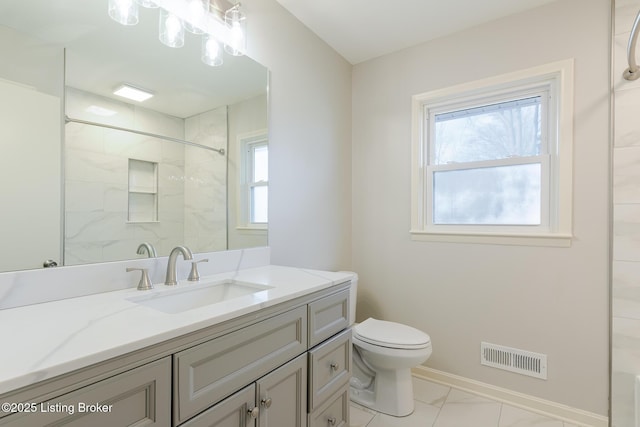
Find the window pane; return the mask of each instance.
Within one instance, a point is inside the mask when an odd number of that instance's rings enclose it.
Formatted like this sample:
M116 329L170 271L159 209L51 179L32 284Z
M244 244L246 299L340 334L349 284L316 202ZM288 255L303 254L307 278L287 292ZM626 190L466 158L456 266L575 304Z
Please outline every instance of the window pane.
M251 223L268 223L268 186L259 186L257 187L251 187Z
M254 156L253 167L254 167L253 174L253 182L268 182L268 145L262 145L254 148L253 152Z
M525 225L539 225L541 221L541 163L530 164L435 172L433 176L433 224Z
M533 97L439 114L435 114L435 135L432 164L442 164L501 159L517 156L535 156L540 154L541 148L541 96Z

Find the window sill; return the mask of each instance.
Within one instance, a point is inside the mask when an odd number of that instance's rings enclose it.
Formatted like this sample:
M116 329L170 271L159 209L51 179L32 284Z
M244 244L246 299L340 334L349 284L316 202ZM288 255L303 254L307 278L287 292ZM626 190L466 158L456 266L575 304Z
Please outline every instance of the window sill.
M515 233L486 233L476 232L472 233L456 232L440 232L417 230L410 230L411 237L414 241L437 242L463 243L505 245L533 246L556 247L570 247L572 242L573 237L571 234L559 233L539 233L535 234Z
M262 227L254 226L255 227L247 226L239 226L235 228L239 233L246 234L263 234L267 232L269 227L265 226L260 226Z

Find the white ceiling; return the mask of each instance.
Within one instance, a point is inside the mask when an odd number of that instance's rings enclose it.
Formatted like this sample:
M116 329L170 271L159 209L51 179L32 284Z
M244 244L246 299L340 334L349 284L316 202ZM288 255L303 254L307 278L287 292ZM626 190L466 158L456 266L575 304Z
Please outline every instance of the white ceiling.
M392 1L368 0L276 0L284 7L347 60L351 63L355 64L472 27L487 22L549 3L556 0L396 0Z

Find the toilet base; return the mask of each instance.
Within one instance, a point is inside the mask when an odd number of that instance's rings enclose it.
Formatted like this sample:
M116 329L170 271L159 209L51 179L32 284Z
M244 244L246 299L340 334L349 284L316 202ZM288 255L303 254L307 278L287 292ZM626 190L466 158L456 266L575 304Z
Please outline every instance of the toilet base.
M413 387L411 373L410 369L399 369L395 370L377 370L372 386L365 389L359 389L355 387L350 387L350 399L354 402L363 406L384 414L399 417L410 415L414 410Z

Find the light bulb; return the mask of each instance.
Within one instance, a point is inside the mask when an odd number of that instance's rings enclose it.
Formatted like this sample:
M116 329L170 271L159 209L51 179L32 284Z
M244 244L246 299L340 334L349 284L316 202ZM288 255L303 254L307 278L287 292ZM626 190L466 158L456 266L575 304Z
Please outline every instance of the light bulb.
M234 23L231 29L231 45L235 51L240 51L244 41L244 33L239 23Z
M210 66L219 66L223 64L223 60L222 51L217 40L212 36L208 34L204 34L202 40L201 61Z
M184 26L186 30L194 34L203 34L204 32L203 28L205 24L205 18L209 8L209 0L188 0L186 11L187 14L184 22Z
M225 45L225 50L232 55L237 56L243 56L246 49L246 18L243 12L239 10L239 6L238 4L225 12L225 23L229 29L229 40Z
M159 38L162 43L173 48L178 48L184 46L184 29L181 20L175 15L161 8L160 15L160 33Z
M138 5L132 0L109 0L108 7L108 13L111 18L123 25L135 25L139 22L138 13Z

